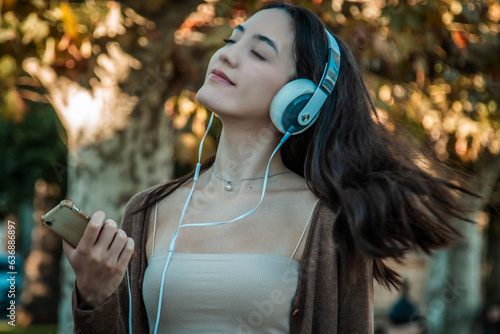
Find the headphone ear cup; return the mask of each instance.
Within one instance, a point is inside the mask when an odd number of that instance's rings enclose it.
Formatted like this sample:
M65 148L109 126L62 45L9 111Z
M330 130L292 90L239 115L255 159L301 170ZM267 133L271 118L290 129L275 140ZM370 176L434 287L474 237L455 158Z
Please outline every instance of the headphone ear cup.
M280 132L285 133L291 126L295 127L294 135L305 130L309 126L307 125L303 126L298 123L298 116L317 88L317 86L311 80L305 79L296 79L284 85L278 92L273 99L270 106L270 117L273 123Z

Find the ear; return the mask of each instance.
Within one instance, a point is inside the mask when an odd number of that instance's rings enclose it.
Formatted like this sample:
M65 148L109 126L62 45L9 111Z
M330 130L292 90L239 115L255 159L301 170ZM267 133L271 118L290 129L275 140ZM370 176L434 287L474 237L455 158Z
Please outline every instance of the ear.
M293 134L299 133L305 130L309 125L303 126L298 123L298 116L313 94L317 87L311 80L305 79L296 79L284 85L278 92L273 99L270 106L270 116L273 123L280 132L285 133L292 125L296 129Z

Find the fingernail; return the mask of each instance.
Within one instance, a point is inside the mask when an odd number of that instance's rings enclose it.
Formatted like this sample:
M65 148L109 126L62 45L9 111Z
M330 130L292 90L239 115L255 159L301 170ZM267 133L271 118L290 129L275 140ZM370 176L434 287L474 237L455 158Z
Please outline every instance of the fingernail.
M107 220L105 223L109 225L111 227L116 228L117 226L115 222L111 220Z

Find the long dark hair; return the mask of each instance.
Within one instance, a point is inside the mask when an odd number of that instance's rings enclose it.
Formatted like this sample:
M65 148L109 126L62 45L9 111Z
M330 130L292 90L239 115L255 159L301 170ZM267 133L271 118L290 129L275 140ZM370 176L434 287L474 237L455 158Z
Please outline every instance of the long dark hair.
M418 166L413 155L377 120L376 111L355 59L348 46L337 38L342 53L340 71L335 91L326 101L317 122L309 129L301 134L292 137L282 146L282 159L287 168L304 177L311 191L338 215L333 234L344 275L356 275L356 269L350 260L356 250L373 260L374 279L389 289L393 286L398 289L402 282L399 274L385 265L382 259L387 258L401 259L409 249L420 248L429 255L432 250L444 247L462 235L450 222L450 217L466 220L463 209L457 202L454 192L459 191L473 195L466 190L433 175ZM276 8L286 11L290 15L295 36L294 43L297 78L307 78L319 84L326 59L328 42L323 25L317 16L308 9L279 2L268 2L260 10ZM149 195L140 211L167 196L194 176L190 174L157 189ZM215 158L210 158L202 164L202 170L207 170L212 164Z

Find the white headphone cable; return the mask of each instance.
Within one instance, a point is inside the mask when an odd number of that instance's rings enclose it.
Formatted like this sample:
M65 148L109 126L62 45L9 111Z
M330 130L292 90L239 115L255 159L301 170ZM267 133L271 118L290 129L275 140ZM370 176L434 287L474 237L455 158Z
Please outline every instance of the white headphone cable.
M127 267L126 273L127 275L127 284L129 296L129 317L128 321L129 327L129 334L132 334L132 302L130 284L130 280L128 266Z

